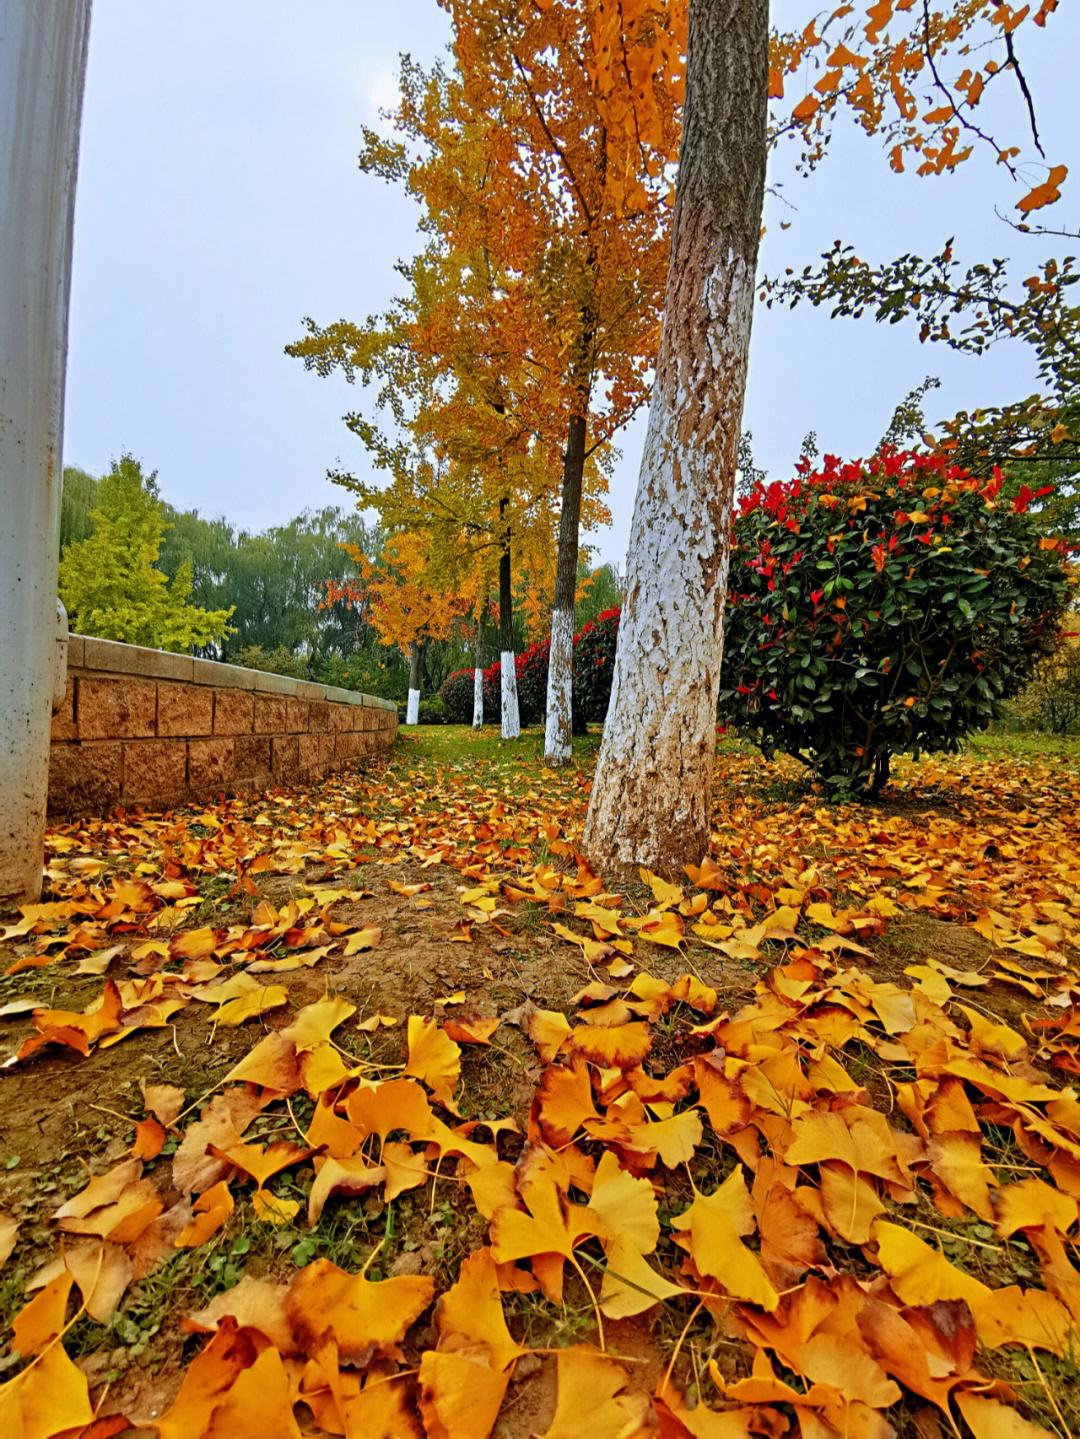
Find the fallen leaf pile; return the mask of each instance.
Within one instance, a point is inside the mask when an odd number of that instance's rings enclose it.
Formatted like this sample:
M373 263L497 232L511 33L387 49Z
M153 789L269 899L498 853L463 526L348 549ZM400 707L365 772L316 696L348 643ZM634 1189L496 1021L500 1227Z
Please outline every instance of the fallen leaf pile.
M721 761L721 820L711 855L677 884L643 871L638 885L610 891L575 849L584 784L561 780L564 804L545 809L541 792L486 789L457 771L333 781L314 807L287 795L192 816L69 827L53 837L52 900L26 909L3 933L18 971L56 966L90 976L127 964L82 1011L36 1006L10 1064L27 1072L52 1053L103 1066L117 1041L171 1024L186 1006L214 1033L251 1022L253 1040L209 1096L146 1081L132 1148L46 1214L53 1252L29 1275L0 1392L0 1433L105 1437L131 1424L173 1439L318 1434L483 1439L505 1423L544 1346L531 1337L526 1315L581 1313L579 1330L557 1345L553 1404L534 1433L546 1439L764 1435L885 1439L896 1432L995 1439L1042 1433L1028 1413L1067 1433L1049 1375L1066 1374L1080 1343L1080 1115L1075 937L1080 924L1080 808L1074 779L966 759L926 767L936 804L904 814L821 808L812 796L764 810L742 787L752 760L736 752ZM371 893L387 890L408 914L453 907L452 948L481 966L528 922L546 964L582 970L570 1002L479 1006L461 990L401 1023L340 993L295 1007L285 977L389 943L338 906L367 892L328 887L332 876L361 866ZM248 1270L182 1319L198 1345L164 1413L125 1407L89 1379L66 1336L115 1320L131 1293L184 1251L207 1252L228 1232L324 1234L327 1215L372 1214L362 1269L317 1253ZM449 1194L474 1240L449 1271L393 1249L391 1217L410 1194L430 1211ZM988 946L978 969L927 951L884 967L875 948L914 910L952 920ZM468 1075L514 1041L535 1084L518 1120L475 1110ZM209 872L256 901L245 923L185 925ZM630 1339L644 1325L659 1337L658 1376L644 1384ZM291 898L266 899L256 877L298 875ZM20 1240L16 1214L0 1218L0 1255L6 1260ZM449 890L423 877L447 865L457 872Z

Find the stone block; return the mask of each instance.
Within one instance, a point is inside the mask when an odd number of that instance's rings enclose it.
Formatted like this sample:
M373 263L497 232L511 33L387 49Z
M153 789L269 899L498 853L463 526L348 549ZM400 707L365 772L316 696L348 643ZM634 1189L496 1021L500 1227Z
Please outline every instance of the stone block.
M78 735L74 714L75 678L69 671L67 678L64 699L59 709L51 717L51 743L76 741Z
M298 681L296 693L298 699L309 701L319 701L325 698L325 686L307 681Z
M319 757L319 737L309 734L300 734L299 739L299 766L306 771L314 769L318 765Z
M188 742L188 787L193 794L203 796L228 787L232 772L236 740L228 738L213 738L204 740L192 740Z
M156 731L157 686L153 681L134 678L110 678L84 675L79 678L75 716L80 740L87 740L153 737Z
M257 693L267 693L284 696L295 696L300 681L291 676L272 673L259 670L254 672L258 676L254 688Z
M286 736L274 736L271 741L271 770L274 776L280 778L295 772L299 765L299 738L293 734Z
M124 744L122 796L124 800L151 801L176 801L187 793L187 744L183 739L159 740L130 741Z
M366 732L372 731L377 728L379 711L374 709L365 707L362 713L362 729Z
M161 683L158 690L157 732L159 737L171 737L182 736L191 738L209 736L213 731L213 690L201 686Z
M262 735L281 734L286 731L286 713L287 699L283 696L273 696L256 693L254 697L254 733Z
M69 670L82 668L84 664L84 637L77 635L69 634L68 641L68 654L67 661Z
M318 764L320 768L328 768L334 760L337 735L333 731L317 735L318 745Z
M260 671L203 659L195 659L193 677L195 683L227 689L255 690Z
M309 714L309 730L313 733L324 733L330 729L330 704L322 699L311 703Z
M139 676L154 679L163 678L191 682L195 661L189 656L87 636L82 639L83 649L82 663L86 670Z
M303 733L308 731L309 703L305 700L289 698L286 701L286 730L290 733Z
M351 758L359 753L360 739L359 733L355 731L337 732L336 739L335 758L340 760Z
M251 734L253 730L254 697L251 692L238 689L214 689L214 711L213 734L218 735L230 735Z
M269 775L271 767L271 740L269 736L244 735L236 737L233 764L233 774L238 778L253 778L257 775Z
M51 814L85 814L99 812L116 804L120 798L123 774L123 746L118 740L91 744L59 744L52 746L50 756L48 807Z

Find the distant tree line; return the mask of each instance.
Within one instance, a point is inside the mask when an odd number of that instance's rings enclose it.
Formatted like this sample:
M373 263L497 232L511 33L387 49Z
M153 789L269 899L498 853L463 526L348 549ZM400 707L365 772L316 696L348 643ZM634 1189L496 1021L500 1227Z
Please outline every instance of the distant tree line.
M338 598L359 576L362 560L378 562L387 537L356 512L333 507L304 511L286 523L256 534L172 505L160 493L156 472L144 473L141 462L126 454L101 478L74 467L65 468L60 527L60 589L73 631L183 652L364 691L403 702L410 682L406 649L382 641L365 608ZM473 663L476 626L472 622L461 635L423 645L423 691L436 695L448 673ZM617 599L617 577L605 566L590 576L582 564L578 623L584 624ZM494 658L500 650L496 614L481 635L481 651ZM518 605L516 644L522 650L529 644L524 607Z

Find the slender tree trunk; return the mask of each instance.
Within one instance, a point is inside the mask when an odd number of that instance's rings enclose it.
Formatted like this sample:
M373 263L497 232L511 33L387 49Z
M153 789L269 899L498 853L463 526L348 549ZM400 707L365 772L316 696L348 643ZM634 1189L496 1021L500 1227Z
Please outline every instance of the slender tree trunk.
M417 640L413 640L410 646L410 666L408 700L406 724L415 726L418 722L418 710L420 698L421 672L421 643Z
M517 739L520 734L520 725L512 619L512 591L511 540L509 524L505 520L510 500L504 496L499 505L500 520L504 521L503 540L499 564L499 575L501 690L501 734L503 739Z
M487 606L486 599L478 614L476 626L474 672L474 700L472 726L479 731L483 725L483 647L482 643L483 623Z
M90 19L90 0L4 0L0 5L0 475L4 502L0 510L0 894L0 901L34 901L41 893L57 617L57 560L62 478L61 445L77 157Z
M684 125L665 301L665 317L628 553L628 586L620 624L612 692L584 833L585 850L600 863L639 862L670 873L707 853L718 683L737 444L740 433L763 197L768 46L768 0L690 0Z
M572 665L580 517L587 428L587 413L571 416L569 421L562 484L557 564L548 671L544 760L549 766L558 767L568 764L572 757Z

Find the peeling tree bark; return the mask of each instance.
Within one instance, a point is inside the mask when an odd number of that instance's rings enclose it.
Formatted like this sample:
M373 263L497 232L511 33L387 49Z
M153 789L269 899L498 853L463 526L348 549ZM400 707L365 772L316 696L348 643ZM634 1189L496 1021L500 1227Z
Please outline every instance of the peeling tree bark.
M768 49L768 0L691 0L684 121L662 335L630 539L627 594L622 609L611 699L585 827L584 848L598 863L641 863L670 873L707 853L716 707L737 442L740 433L763 197Z
M90 0L4 0L0 5L0 472L4 502L0 514L0 901L34 901L41 893L57 609L57 560L62 468L61 445L77 156L90 18Z
M585 413L572 416L569 423L563 470L557 564L548 671L544 762L549 766L558 767L568 764L572 756L572 665L580 517L586 445L587 420Z
M512 619L512 602L511 536L508 523L504 529L499 568L501 695L501 734L503 739L517 739L520 735L520 725ZM504 521L510 500L503 498L500 502L500 519Z

